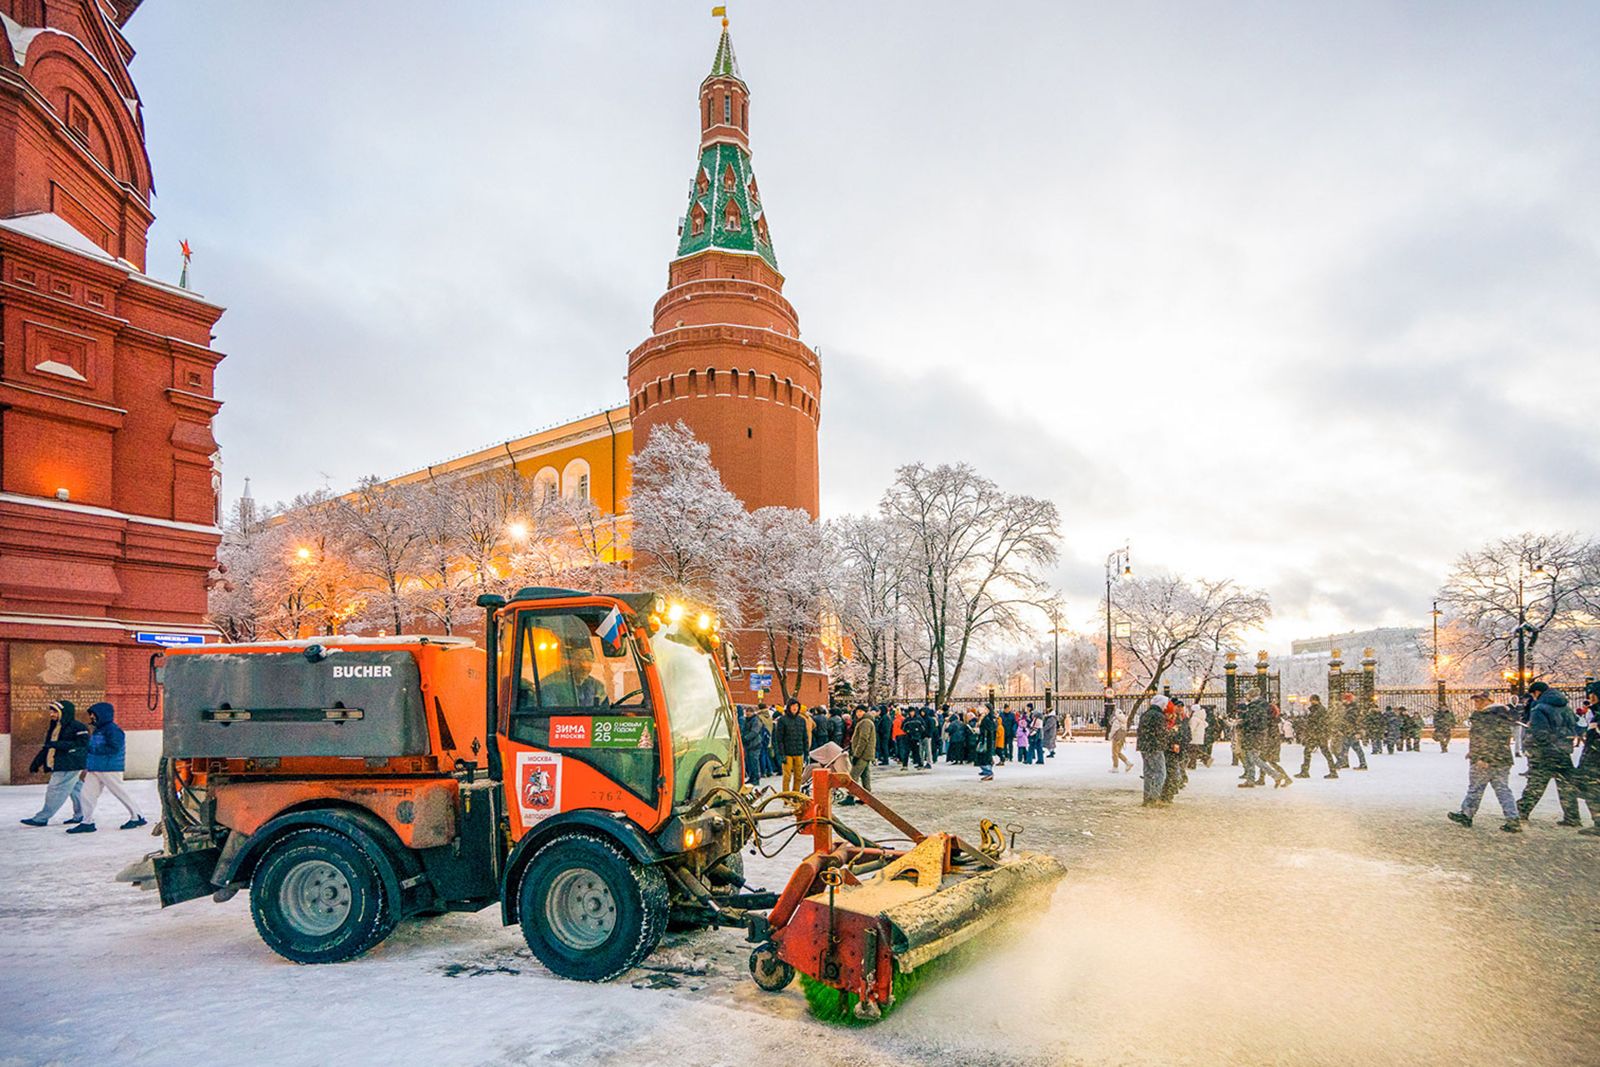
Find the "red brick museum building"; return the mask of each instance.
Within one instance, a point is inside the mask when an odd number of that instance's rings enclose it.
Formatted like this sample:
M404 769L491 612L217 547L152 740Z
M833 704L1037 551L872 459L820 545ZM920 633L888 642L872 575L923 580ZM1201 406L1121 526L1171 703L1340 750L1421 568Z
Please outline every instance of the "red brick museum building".
M129 735L129 772L149 772L159 752L158 714L147 707L150 646L135 641L141 631L180 636L211 633L205 622L207 579L219 544L213 375L223 355L209 346L222 309L145 272L152 182L139 97L127 70L134 53L121 33L139 0L0 0L0 389L0 781L24 781L52 699L112 700Z

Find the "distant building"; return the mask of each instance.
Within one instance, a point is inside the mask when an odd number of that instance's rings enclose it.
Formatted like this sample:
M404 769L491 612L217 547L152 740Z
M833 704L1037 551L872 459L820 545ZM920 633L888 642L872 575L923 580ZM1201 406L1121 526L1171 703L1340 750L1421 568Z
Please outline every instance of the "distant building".
M1369 647L1377 648L1414 647L1428 632L1424 627L1385 627L1360 631L1354 631L1321 637L1299 639L1292 641L1291 654L1319 653L1330 655L1335 648L1341 650L1346 660L1359 660L1362 649Z
M209 346L222 309L189 290L145 273L152 182L139 97L127 68L134 52L121 32L139 0L0 0L0 345L0 782L38 780L27 771L46 729L48 703L66 697L82 707L109 698L128 733L128 770L151 773L160 752L159 712L149 708L148 661L155 648L135 639L143 631L182 641L206 637L207 584L219 542L213 375L223 356Z

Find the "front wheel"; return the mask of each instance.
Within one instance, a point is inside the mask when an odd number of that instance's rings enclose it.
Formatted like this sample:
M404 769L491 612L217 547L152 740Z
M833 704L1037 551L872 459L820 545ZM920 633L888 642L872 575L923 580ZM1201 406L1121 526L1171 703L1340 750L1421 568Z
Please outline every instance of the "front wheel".
M271 845L258 865L251 882L251 911L262 941L283 957L302 964L339 962L360 955L381 941L394 926L374 861L353 840L329 829L314 828L292 832Z
M667 879L659 867L640 864L610 841L589 835L575 834L556 838L540 848L526 868L519 892L520 923L531 952L550 970L563 978L602 982L617 977L644 959L657 945L670 917Z
M776 993L787 987L794 979L796 972L793 966L779 957L775 946L768 942L754 948L749 959L749 970L758 987L768 992Z

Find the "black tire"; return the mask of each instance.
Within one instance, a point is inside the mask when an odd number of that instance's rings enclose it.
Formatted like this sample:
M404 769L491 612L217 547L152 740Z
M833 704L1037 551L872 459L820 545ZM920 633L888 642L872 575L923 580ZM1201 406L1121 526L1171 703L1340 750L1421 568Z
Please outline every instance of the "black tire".
M301 964L332 963L354 958L383 941L395 924L374 860L350 838L325 828L309 828L292 832L271 844L253 872L250 895L252 916L262 940L279 955Z
M776 993L787 987L794 979L796 972L792 965L778 957L776 948L770 941L756 947L752 952L749 959L749 969L753 979L760 988L767 992Z
M638 964L655 948L666 928L669 916L669 894L666 876L658 867L640 864L611 841L585 834L569 834L542 845L525 869L519 889L519 917L525 940L536 958L559 977L587 981L609 981Z

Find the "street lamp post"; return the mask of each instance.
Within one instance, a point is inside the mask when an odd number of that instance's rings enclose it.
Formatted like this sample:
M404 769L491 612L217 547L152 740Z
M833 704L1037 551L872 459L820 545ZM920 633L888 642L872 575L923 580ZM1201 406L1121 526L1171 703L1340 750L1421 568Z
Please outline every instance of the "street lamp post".
M1519 700L1525 696L1528 675L1527 660L1527 636L1532 630L1527 622L1524 589L1523 560L1519 555L1518 592L1517 663L1514 683L1514 692ZM1546 574L1543 563L1534 562L1531 573L1538 575Z
M1131 556L1129 545L1125 546L1109 554L1106 561L1106 597L1105 692L1104 719L1109 724L1115 713L1112 660L1113 662L1112 582L1123 576L1131 575Z
M1440 673L1440 659L1438 645L1438 630L1441 613L1438 599L1434 599L1432 609L1432 670L1437 702L1441 707L1445 704L1444 683Z

